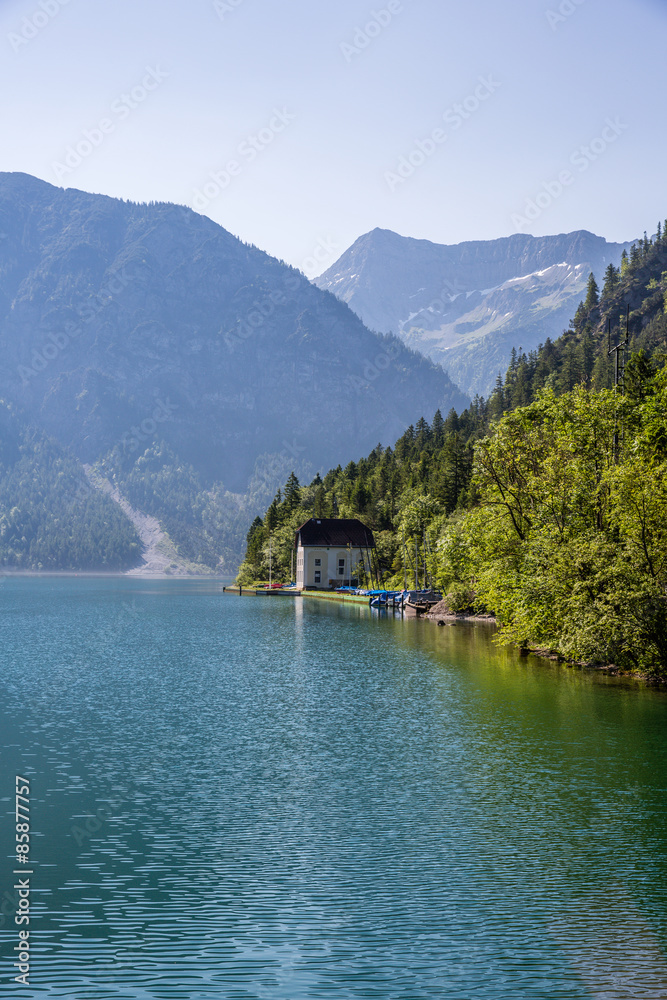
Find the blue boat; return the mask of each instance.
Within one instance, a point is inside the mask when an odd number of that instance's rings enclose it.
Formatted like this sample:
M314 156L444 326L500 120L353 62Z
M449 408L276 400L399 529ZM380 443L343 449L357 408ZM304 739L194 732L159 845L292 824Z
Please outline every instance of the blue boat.
M369 591L370 600L369 603L371 607L387 607L397 596L401 595L402 591Z

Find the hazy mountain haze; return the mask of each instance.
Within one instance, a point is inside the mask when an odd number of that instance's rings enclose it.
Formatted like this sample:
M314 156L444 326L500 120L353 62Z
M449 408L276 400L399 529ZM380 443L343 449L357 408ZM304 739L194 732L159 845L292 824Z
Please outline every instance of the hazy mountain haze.
M443 365L453 379L469 394L489 395L496 375L507 367L512 348L534 349L548 337L555 338L567 327L584 293L591 270L600 281L609 262L618 266L623 249L629 249L629 244L615 244L585 231L542 237L520 234L493 241L471 241L452 246L443 246L377 229L359 238L315 283L346 301L372 330L397 333L405 342Z
M4 134L2 170L25 172L60 185L141 201L157 200L194 206L207 183L212 196L201 210L229 231L312 274L327 269L360 234L379 227L444 244L506 237L516 231L512 216L519 214L567 169L575 179L520 230L538 235L587 229L616 242L635 237L639 219L652 226L661 215L663 140L660 127L664 81L665 4L648 0L571 3L514 0L509 6L484 0L462 5L432 0L403 0L398 4L345 0L333 5L298 0L279 5L262 0L184 4L171 0L95 4L50 0L47 16L36 0L5 0L0 6L0 88ZM76 146L107 121L103 139L80 159L65 165L68 148ZM398 171L403 158L419 165L393 190L385 176ZM600 142L609 117L626 126L614 143ZM420 163L418 143L427 146L437 128L446 138ZM498 83L486 99L477 99L481 79ZM313 257L322 242L335 245L322 261ZM226 166L235 160L239 170L225 183ZM277 131L276 112L289 122Z

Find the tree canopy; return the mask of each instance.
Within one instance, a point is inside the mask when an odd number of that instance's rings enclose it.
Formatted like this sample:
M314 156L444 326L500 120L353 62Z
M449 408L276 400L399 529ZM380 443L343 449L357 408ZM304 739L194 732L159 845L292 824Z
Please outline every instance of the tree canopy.
M489 401L478 398L462 413L435 414L430 425L423 415L390 449L378 445L369 455L299 486L292 476L265 516L253 524L239 579L245 582L266 577L269 534L272 540L273 574L288 579L295 531L301 522L314 515L359 517L375 531L379 572L386 586L399 587L417 572L447 593L451 610L484 610L498 617L501 639L591 663L608 663L667 676L667 264L666 225L634 245L618 269L608 265L601 294L593 274L568 331L528 353L514 349L505 376L499 375ZM627 320L630 346L616 387L609 349L625 337Z

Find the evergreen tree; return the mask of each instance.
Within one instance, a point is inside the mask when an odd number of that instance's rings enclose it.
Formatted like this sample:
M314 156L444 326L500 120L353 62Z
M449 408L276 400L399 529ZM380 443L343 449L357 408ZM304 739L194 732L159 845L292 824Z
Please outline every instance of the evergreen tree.
M560 385L561 391L566 392L570 391L580 381L581 377L580 357L574 342L575 341L569 340L565 349L560 377Z
M591 272L588 279L586 297L584 301L584 308L589 315L599 304L599 292L597 283L593 273Z
M518 361L516 371L511 389L510 400L510 404L512 408L519 406L526 405L530 400L530 382L526 355L522 353L518 357Z
M444 425L444 433L445 437L459 430L460 426L460 419L458 414L454 408L451 407Z
M493 392L491 396L489 405L491 416L495 418L501 417L505 409L505 389L502 374L499 372L496 378Z
M264 523L259 516L254 519L248 532L247 537L246 560L252 563L256 561L265 541L265 536Z
M440 447L442 444L444 432L444 421L440 409L438 409L434 415L431 430L432 430L433 442L436 447Z
M326 492L322 484L320 484L316 491L313 505L312 516L317 517L324 517L328 516L327 509L328 511L326 500Z
M554 344L548 337L539 353L535 366L535 370L533 378L533 392L538 389L544 386L549 377L555 369L556 363L556 350Z
M621 262L620 269L621 277L625 277L629 270L630 263L627 251L626 249L623 249L621 256Z
M427 421L422 416L417 422L415 429L415 442L418 448L423 449L430 439L431 430Z
M292 471L285 486L283 506L288 514L292 513L299 505L301 496L301 491L299 481L294 472Z
M281 496L280 489L267 510L265 517L265 525L268 533L275 531L279 524L281 519L280 512Z
M575 314L572 324L573 328L576 333L580 332L586 319L586 309L583 301L580 301Z
M620 281L620 271L615 267L613 263L610 263L605 270L604 279L604 283L602 293L602 299L609 299L617 287Z

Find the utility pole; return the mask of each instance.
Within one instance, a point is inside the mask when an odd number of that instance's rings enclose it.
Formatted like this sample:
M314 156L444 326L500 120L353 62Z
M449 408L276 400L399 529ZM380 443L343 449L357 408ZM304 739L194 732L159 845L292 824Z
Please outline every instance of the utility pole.
M272 561L271 538L271 534L269 534L269 589L271 589L272 581Z
M628 348L629 340L629 318L630 306L628 302L626 310L625 339L616 344L612 349L611 344L611 317L608 321L608 358L614 353L615 359L615 367L614 390L617 395L619 383L621 387L621 393L624 394L624 378L626 358L626 352ZM616 419L614 432L613 451L614 462L617 463L619 456L619 445L618 422Z
M427 559L426 548L426 541L425 528L423 528L423 581L425 591L428 587Z
M405 534L405 530L403 527L402 538L403 555L404 577L404 590L407 591L407 564L406 557Z

